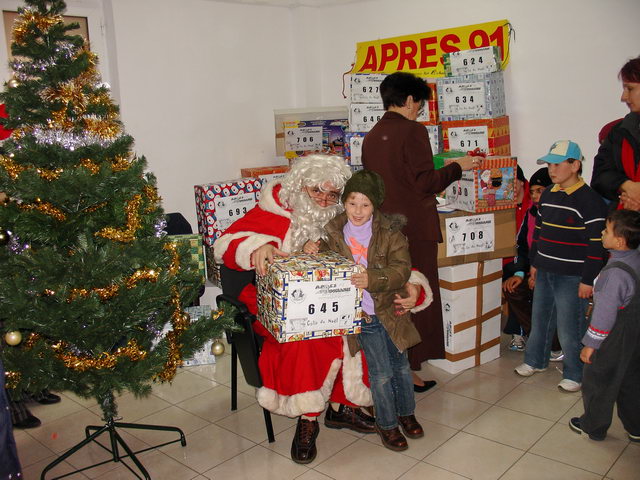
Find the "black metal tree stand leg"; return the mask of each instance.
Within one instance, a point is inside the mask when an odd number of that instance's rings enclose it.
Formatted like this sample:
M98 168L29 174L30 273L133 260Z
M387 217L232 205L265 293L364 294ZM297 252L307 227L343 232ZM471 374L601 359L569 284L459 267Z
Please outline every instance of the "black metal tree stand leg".
M110 459L81 468L48 480L56 480L111 462L120 462L139 479L151 480L150 475L138 458L137 454L162 447L173 443L180 442L182 446L186 446L186 439L184 433L178 427L118 422L114 420L115 414L115 402L112 392L102 403L102 407L105 414L106 424L102 426L87 426L85 430L86 438L71 448L45 467L41 474L41 480L45 480L46 473L84 447L94 442L112 455ZM133 452L118 432L116 428L163 431L177 432L180 438ZM99 443L98 438L103 434L109 434L109 446ZM129 457L143 476L142 477L130 466L124 461L120 461ZM120 455L119 446L124 450L125 455Z

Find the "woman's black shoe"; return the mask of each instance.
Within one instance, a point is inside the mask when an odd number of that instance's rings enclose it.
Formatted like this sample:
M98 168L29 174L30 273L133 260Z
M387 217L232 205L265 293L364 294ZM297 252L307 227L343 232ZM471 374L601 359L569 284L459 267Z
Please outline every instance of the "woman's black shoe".
M58 403L61 401L61 397L53 393L48 390L44 390L38 394L35 394L32 396L33 400L41 404L46 405Z
M427 391L433 387L437 384L437 382L433 380L427 380L429 381L424 381L424 385L420 386L420 385L413 384L414 392L418 393L422 393Z
M13 423L13 427L17 429L29 429L38 427L41 425L41 421L36 417L29 413L26 417L23 418L19 421Z

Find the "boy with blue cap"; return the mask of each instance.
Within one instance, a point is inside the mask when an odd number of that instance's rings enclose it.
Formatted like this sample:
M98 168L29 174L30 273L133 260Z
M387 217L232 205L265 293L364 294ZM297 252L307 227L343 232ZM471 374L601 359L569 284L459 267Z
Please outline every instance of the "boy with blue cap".
M533 301L531 333L526 346L524 363L514 369L518 375L527 377L547 369L555 325L564 354L563 378L557 387L562 391L573 392L581 390L583 364L580 359L581 341L587 327L585 315L589 300L592 295L594 280L605 263L606 253L601 242L601 233L605 226L607 207L599 195L584 182L580 175L584 158L578 145L570 140L559 140L552 145L548 154L539 159L537 164L547 164L549 175L554 185L543 192L540 199L530 255L530 287L535 286Z

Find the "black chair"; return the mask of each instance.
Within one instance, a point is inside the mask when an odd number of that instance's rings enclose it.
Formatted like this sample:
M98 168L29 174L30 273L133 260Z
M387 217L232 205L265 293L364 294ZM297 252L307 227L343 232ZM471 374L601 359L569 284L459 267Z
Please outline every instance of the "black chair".
M254 315L249 312L245 304L236 299L240 292L248 283L254 281L255 273L251 271L236 271L221 265L221 279L223 294L216 296L217 308L224 308L224 303L234 306L237 310L235 317L235 322L242 327L242 331L226 332L227 339L231 346L231 410L237 410L237 365L239 361L247 383L256 388L263 387L258 362L262 340L253 330L252 323L257 320ZM263 408L266 429L269 443L275 442L270 412Z

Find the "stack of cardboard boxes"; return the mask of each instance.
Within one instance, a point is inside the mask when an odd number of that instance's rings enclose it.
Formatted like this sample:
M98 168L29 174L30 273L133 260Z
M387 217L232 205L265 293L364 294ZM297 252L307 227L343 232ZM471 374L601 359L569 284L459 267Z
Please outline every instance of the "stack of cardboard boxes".
M445 192L447 206L458 211L441 215L441 226L445 239L439 250L438 256L445 336L446 359L431 361L435 365L453 373L497 358L499 354L502 257L513 256L516 232L514 206L516 159L511 157L509 119L507 115L500 51L496 46L443 54L446 77L426 81L432 89L432 99L419 121L428 129L434 155L443 154L436 167L440 168L455 149L462 155L476 149L487 156L480 168L464 173L462 179L450 185ZM351 80L349 130L345 142L346 159L352 166L362 168L361 149L363 138L384 113L379 88L386 74L353 74Z

